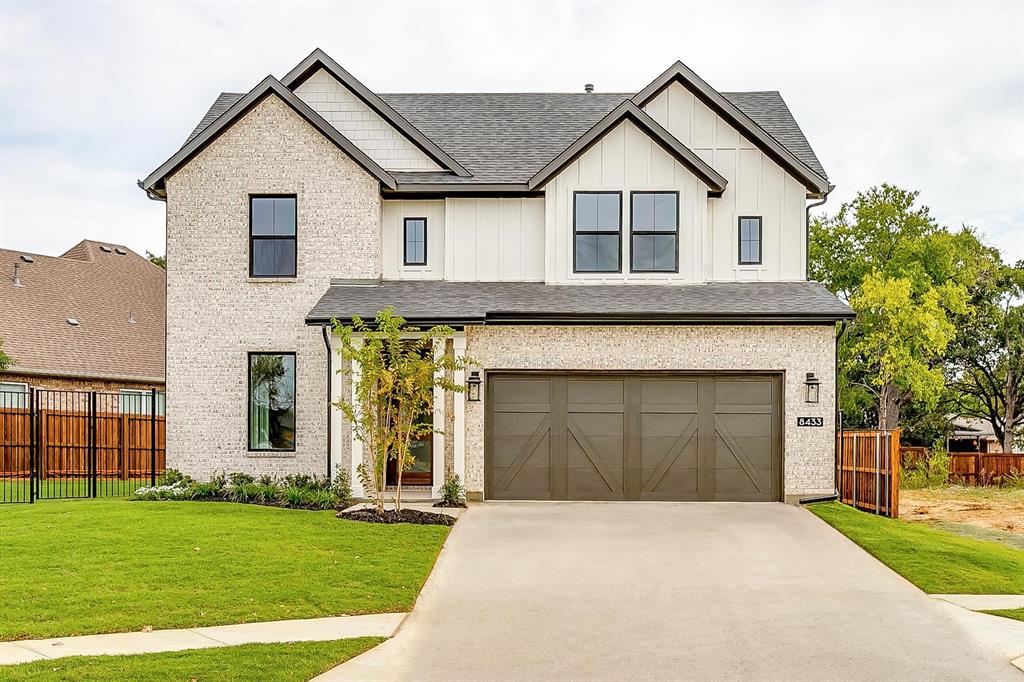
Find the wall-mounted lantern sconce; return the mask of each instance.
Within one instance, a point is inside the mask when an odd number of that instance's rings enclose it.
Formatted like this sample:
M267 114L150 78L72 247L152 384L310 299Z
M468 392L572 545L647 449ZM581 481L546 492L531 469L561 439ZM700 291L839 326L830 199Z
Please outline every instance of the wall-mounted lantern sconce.
M480 401L480 392L482 380L478 371L471 371L467 381L467 399L472 402L476 402Z
M820 381L813 372L808 372L806 375L805 386L806 384L806 403L819 403L819 395Z

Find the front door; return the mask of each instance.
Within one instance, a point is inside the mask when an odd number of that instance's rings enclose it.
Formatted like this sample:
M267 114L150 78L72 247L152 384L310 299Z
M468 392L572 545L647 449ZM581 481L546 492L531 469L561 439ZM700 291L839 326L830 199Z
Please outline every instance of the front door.
M424 485L428 486L433 484L433 433L429 432L421 436L414 438L410 444L410 453L414 459L402 474L402 485ZM397 485L397 462L393 459L389 459L387 463L387 485ZM432 414L428 413L423 421L429 425L433 424Z

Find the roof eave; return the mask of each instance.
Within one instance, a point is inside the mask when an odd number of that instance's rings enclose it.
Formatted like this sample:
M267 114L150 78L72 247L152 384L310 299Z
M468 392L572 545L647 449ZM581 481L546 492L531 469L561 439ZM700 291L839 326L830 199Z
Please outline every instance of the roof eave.
M632 102L641 108L660 93L673 82L677 81L692 89L699 98L753 138L754 142L774 160L788 169L805 186L810 196L821 197L829 191L829 183L827 179L810 168L779 142L682 62L677 61L632 98Z
M290 90L296 89L315 72L321 68L327 71L379 115L400 131L417 147L441 166L462 177L471 177L472 174L389 105L328 55L321 48L317 48L281 79L282 84Z
M273 95L278 96L298 114L352 158L358 164L380 181L383 186L394 190L398 182L391 175L273 76L268 76L194 138L149 175L139 186L149 194L166 197L165 179L177 171L233 124L267 97Z

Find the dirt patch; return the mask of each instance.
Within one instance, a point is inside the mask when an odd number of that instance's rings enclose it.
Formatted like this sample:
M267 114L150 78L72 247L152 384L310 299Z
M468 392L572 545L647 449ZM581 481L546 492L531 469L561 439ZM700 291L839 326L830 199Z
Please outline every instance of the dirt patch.
M1024 491L951 486L947 488L918 490L900 490L899 512L902 520L941 524L963 524L1017 534L1024 535Z
M398 512L394 510L386 510L379 512L374 509L359 509L337 513L337 518L374 523L392 524L401 523L407 523L425 525L433 525L452 526L455 522L455 518L446 514L441 514L406 508Z

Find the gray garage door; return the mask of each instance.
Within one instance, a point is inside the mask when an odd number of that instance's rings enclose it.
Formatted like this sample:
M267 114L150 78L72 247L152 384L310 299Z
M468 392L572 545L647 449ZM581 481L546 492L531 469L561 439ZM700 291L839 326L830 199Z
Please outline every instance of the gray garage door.
M683 500L776 501L781 499L782 448L781 443L781 381L778 375L751 375L565 374L488 374L485 492L488 499L584 500Z

